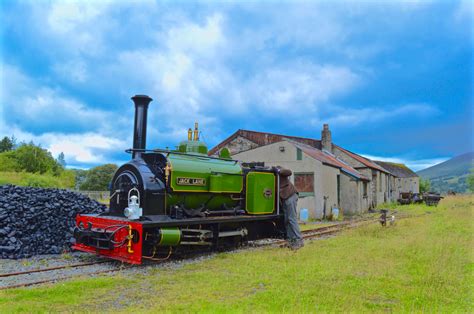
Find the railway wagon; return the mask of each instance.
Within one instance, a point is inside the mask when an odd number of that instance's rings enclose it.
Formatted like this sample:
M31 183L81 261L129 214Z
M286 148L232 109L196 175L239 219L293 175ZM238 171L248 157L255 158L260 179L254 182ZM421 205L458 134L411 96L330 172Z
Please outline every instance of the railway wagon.
M256 167L250 168L242 167L238 162L231 159L228 151L222 151L218 157L208 156L206 144L199 140L199 132L197 122L194 129L188 129L187 140L180 143L176 150L160 149L146 149L147 114L151 98L145 95L137 95L132 98L135 108L133 147L126 151L132 155L131 160L118 168L111 182L109 211L97 215L77 215L74 236L76 240L74 249L99 255L133 264L140 264L144 259L159 260L167 258L173 253L203 250L214 250L241 245L250 240L271 237L283 237L284 233L283 217L279 204L279 170L275 168Z

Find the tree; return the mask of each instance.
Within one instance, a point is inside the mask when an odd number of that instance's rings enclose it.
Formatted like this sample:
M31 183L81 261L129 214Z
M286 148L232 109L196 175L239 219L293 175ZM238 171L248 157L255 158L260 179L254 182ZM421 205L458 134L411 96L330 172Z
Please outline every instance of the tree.
M36 145L32 142L27 144L23 143L14 151L15 159L16 159L20 169L18 170L34 173L38 173L42 174L51 171L54 175L58 175L61 171L61 167L52 156L48 150L42 148L38 145Z
M420 193L429 192L431 188L431 183L429 179L424 179L420 178Z
M84 182L80 186L80 190L99 191L104 191L109 190L109 185L116 170L117 170L117 166L114 164L107 164L99 166L90 169L87 173L86 178Z
M60 164L64 169L66 166L65 156L63 152L62 152L58 155L57 160L58 164Z
M471 169L470 173L467 178L467 183L469 191L474 192L474 168L472 169Z
M18 163L16 158L15 157L15 151L8 151L6 152L0 153L0 171L2 172L9 171L13 171L17 172L22 170Z
M79 169L74 169L75 177L75 189L80 189L81 185L86 181L88 171L87 170Z
M0 153L5 152L7 152L13 150L15 146L15 139L13 136L10 138L6 136L0 141Z

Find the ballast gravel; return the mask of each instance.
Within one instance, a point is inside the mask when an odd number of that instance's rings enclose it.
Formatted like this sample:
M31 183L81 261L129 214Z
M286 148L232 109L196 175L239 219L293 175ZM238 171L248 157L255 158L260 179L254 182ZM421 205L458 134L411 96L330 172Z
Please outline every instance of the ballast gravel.
M66 190L23 187L3 184L0 188L0 258L9 259L27 258L35 255L48 254L58 254L70 251L70 247L74 242L73 234L75 222L75 215L80 214L96 214L106 211L107 207L81 194Z

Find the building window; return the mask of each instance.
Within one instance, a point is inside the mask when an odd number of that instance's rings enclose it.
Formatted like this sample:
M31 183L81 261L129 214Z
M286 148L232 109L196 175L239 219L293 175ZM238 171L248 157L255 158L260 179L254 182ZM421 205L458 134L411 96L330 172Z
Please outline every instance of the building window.
M367 182L363 182L363 197L367 197L368 195L368 184Z
M300 196L314 196L314 174L312 173L295 173L294 176L294 184Z
M298 148L297 147L296 155L296 159L298 160L302 160L303 156L302 155L302 150Z

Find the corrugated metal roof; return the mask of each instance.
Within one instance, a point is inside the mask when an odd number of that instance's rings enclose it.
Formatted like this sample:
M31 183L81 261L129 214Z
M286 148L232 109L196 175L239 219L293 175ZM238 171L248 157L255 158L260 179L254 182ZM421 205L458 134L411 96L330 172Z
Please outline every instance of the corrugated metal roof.
M375 169L386 173L390 173L390 172L372 161L368 159L349 151L341 147L334 144L332 145L336 146L339 149L344 152L352 158L358 161L368 168Z
M321 142L320 140L302 137L291 136L279 134L240 129L238 130L216 146L209 150L208 155L215 155L220 149L224 147L233 140L240 136L253 142L259 146L262 146L278 142L287 139L310 146L310 148L315 148L322 153L321 148ZM333 145L351 157L360 162L365 166L369 168L378 170L386 173L390 173L389 171L380 166L368 159L347 150L334 144ZM346 166L360 174L359 172L350 166L344 163ZM338 161L343 162L334 157L333 158Z
M315 139L300 137L277 134L265 132L261 132L248 130L239 129L234 133L216 146L209 150L209 155L213 155L217 153L220 149L224 147L234 139L240 136L245 138L255 143L260 146L262 146L274 143L281 141L285 138L291 139L296 141L302 143L309 145L313 147L320 148L320 141Z
M311 146L296 142L291 140L286 140L289 142L309 156L323 163L324 164L332 166L337 168L351 176L361 180L369 181L370 180L355 169L341 160L338 159L333 155L328 152L320 150Z
M397 177L403 178L418 177L418 175L410 169L404 164L399 163L395 163L380 161L373 161L383 167L385 169L386 169L392 174Z

